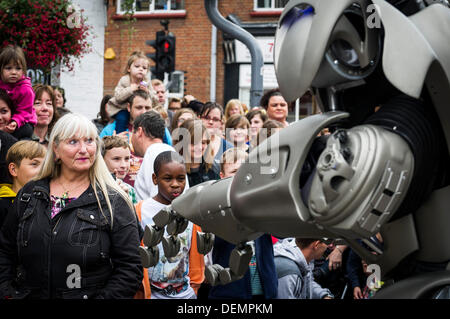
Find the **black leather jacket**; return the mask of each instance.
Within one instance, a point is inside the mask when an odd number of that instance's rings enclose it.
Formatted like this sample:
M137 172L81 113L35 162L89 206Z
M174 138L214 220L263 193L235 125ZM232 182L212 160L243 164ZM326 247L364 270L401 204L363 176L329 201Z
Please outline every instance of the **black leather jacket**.
M12 211L8 215L0 232L0 297L5 296L35 298L132 298L138 289L143 278L143 270L138 249L140 242L136 215L118 193L109 194L113 212L113 225L112 229L109 210L101 191L98 192L104 214L100 210L92 187L88 188L80 197L71 202L52 219L50 218L51 204L49 194L49 179L27 183L16 197ZM77 279L77 270L80 270L81 280Z

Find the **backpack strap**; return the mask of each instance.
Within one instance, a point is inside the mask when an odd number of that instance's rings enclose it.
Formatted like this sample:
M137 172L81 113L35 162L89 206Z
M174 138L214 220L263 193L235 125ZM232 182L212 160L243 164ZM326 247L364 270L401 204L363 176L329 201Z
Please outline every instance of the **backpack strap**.
M148 272L144 267L143 269L143 277L142 284L138 291L134 297L134 299L150 299L151 297L150 281L149 279ZM142 200L136 204L135 207L136 214L138 218L139 222L141 222L142 218L142 213L141 215L142 210L143 200ZM145 246L142 240L141 242L141 246L145 247Z

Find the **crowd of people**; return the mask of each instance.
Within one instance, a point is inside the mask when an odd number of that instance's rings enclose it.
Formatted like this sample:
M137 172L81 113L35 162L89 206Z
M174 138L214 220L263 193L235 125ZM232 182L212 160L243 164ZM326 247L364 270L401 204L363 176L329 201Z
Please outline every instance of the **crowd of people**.
M149 78L149 62L144 53L137 51L132 53L112 95L104 95L97 118L92 120L66 108L63 88L40 84L33 86L26 74L27 67L23 52L19 47L7 46L0 52L0 177L0 298L90 298L201 299L228 298L257 299L289 298L296 299L367 298L372 291L365 281L365 263L348 247L327 242L320 238L278 238L266 234L249 243L253 251L248 271L243 278L227 285L211 286L205 278L205 267L214 263L226 269L233 245L216 236L212 252L204 256L197 252L197 234L202 228L190 222L180 237L181 246L177 256L165 256L160 242L158 264L144 269L139 250L146 226L153 226L153 216L190 188L206 181L232 177L254 148L268 137L287 127L288 104L277 88L267 91L262 98L259 107L250 108L236 98L228 101L224 108L217 102L200 101L191 95L168 100L164 82ZM382 245L382 237L374 238L375 244Z

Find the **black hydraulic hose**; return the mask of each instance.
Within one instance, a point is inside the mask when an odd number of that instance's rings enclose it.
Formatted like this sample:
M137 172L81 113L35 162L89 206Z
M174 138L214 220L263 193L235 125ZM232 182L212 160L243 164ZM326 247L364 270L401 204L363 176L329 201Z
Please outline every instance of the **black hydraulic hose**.
M379 111L375 113L366 120L364 124L371 124L379 126L399 135L408 143L414 156L415 161L413 178L405 199L396 213L395 218L401 217L418 209L421 204L429 195L434 189L442 187L441 182L443 176L447 176L448 154L448 152L439 120L430 107L427 108L424 102L404 95L401 95L393 98L381 107Z

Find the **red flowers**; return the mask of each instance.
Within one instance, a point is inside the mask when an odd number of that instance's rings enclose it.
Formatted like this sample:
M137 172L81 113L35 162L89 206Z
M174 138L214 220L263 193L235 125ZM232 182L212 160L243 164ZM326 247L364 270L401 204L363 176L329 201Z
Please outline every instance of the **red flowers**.
M91 27L85 24L85 20L80 11L76 11L70 0L2 0L0 4L0 42L3 47L9 44L15 44L22 47L26 55L29 66L48 70L53 62L66 66L69 70L73 70L75 60L80 58L91 50L90 45L87 41L88 31Z

